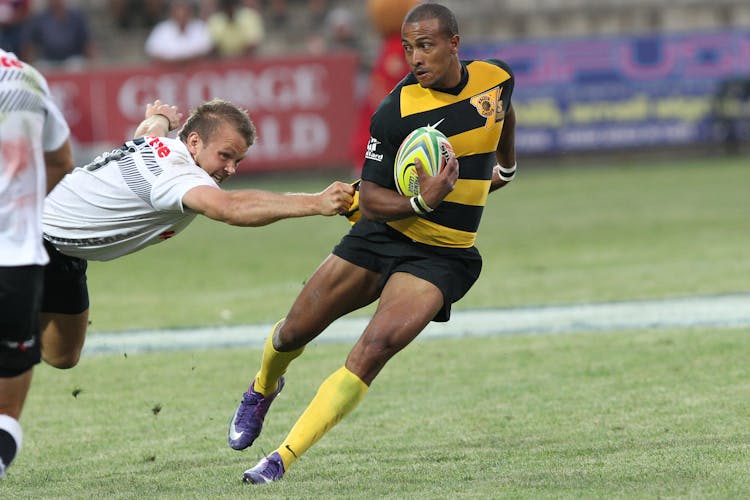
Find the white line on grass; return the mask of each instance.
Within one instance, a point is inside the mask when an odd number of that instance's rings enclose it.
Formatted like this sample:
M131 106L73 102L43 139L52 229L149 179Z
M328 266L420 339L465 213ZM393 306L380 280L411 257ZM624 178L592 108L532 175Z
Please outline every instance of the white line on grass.
M532 307L505 309L454 311L450 323L431 323L418 338L474 336L505 334L544 334L663 328L705 327L720 328L736 328L750 326L750 293L707 297L692 297L658 300ZM174 350L238 347L262 347L273 324L224 326L189 329L135 331L112 333L93 333L88 335L84 351L89 354L102 353L127 353ZM342 318L331 325L316 341L351 341L359 337L369 318Z

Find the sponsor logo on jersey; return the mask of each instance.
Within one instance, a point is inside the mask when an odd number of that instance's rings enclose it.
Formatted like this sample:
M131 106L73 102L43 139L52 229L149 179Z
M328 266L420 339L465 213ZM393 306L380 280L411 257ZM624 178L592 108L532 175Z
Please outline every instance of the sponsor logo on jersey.
M166 145L165 146L159 138L154 136L149 136L146 142L155 150L158 157L163 158L167 156L172 152Z
M499 86L482 93L474 96L470 99L470 103L474 106L479 114L486 119L485 127L489 128L493 126L504 119L503 101L500 98L500 89Z
M16 59L9 56L2 56L0 59L0 66L7 68L13 67L16 68L22 68L23 64Z
M383 160L383 154L376 154L377 146L382 143L373 137L371 137L369 141L366 149L365 158L380 162Z

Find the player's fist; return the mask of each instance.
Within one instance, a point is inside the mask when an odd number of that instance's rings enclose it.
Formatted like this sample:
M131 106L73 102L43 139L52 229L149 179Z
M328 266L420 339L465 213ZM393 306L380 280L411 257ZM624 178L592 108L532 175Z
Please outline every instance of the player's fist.
M338 181L335 181L322 192L318 194L320 201L320 213L327 216L346 213L349 209L354 199L355 187L351 184Z

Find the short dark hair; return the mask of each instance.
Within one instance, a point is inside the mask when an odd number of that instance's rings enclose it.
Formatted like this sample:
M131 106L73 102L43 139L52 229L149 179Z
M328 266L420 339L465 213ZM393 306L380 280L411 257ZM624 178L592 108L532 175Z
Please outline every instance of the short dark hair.
M438 18L440 29L448 39L459 33L457 21L452 11L446 7L442 5L434 3L422 3L411 9L407 14L404 20L404 24L428 20Z
M179 139L186 143L189 134L194 131L205 141L210 141L223 123L230 123L245 140L249 148L256 140L256 129L246 110L240 108L228 101L221 99L214 99L200 105L192 112L185 122L178 135Z

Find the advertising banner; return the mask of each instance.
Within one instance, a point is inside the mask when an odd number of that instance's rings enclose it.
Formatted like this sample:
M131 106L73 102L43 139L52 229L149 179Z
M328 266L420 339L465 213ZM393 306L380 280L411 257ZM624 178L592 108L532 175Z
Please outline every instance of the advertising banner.
M143 116L146 104L158 98L163 102L176 105L186 116L189 110L202 102L218 97L226 99L248 110L258 130L258 140L240 166L242 172L329 167L346 164L349 138L355 122L354 109L354 77L357 61L354 54L336 54L322 57L238 60L197 64L184 68L161 69L150 66L92 70L80 73L62 72L45 72L52 92L70 125L74 139L79 144L110 144L114 147L130 137Z
M525 153L552 153L708 143L716 139L714 132L717 91L723 81L741 76L750 77L750 29L655 36L623 36L463 45L460 56L467 59L498 58L507 62L514 71L516 84L513 99L518 117L517 149Z

